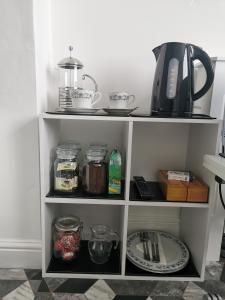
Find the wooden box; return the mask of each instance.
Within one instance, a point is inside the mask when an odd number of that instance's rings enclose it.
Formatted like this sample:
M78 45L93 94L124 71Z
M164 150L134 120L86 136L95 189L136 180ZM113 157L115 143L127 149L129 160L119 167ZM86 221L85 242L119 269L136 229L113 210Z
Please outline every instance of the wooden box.
M187 200L189 202L208 202L208 194L209 190L207 185L201 181L197 179L196 178L193 182L185 183L188 185Z
M167 171L165 171L161 170L159 173L159 179L162 191L167 201L186 201L187 199L187 186L182 183L181 181L173 180L168 180Z
M208 200L208 195L209 189L207 185L199 179L195 179L191 182L187 182L174 180L168 180L167 171L161 170L159 173L159 179L161 187L162 190L166 200L170 201L174 201L201 202L207 202Z

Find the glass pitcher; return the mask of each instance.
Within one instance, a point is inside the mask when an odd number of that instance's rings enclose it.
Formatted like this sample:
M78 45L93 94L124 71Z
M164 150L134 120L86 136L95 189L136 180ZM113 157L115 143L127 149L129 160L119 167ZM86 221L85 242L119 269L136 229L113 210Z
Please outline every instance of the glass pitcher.
M90 256L92 261L97 264L103 264L107 262L109 258L112 249L113 243L114 240L115 242L114 250L118 247L119 237L116 232L113 232L111 228L105 225L94 225L90 227L91 233L91 238L88 243L88 247Z

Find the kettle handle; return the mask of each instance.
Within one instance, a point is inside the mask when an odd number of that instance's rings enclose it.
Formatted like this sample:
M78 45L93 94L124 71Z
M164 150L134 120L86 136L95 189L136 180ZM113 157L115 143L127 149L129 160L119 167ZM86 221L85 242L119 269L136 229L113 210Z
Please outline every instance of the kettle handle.
M204 85L198 92L194 93L192 88L192 90L193 96L192 94L193 101L197 100L198 99L201 97L208 91L212 84L214 79L214 73L211 62L210 58L207 53L200 48L194 45L191 45L193 49L192 60L193 61L197 59L202 63L206 71L206 81Z
M161 47L163 45L161 45L156 47L152 50L155 56L157 62L160 53Z

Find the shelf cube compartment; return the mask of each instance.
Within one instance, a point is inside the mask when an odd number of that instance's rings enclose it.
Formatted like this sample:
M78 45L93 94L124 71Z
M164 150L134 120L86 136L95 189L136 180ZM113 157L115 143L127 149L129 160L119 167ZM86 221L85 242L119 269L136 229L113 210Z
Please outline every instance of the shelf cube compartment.
M43 252L43 266L44 276L50 276L56 274L64 274L76 275L92 274L121 275L121 255L123 247L122 241L123 235L123 219L124 207L115 205L101 205L65 204L49 204L45 204L45 219L43 220L44 228L43 244L45 248ZM52 231L53 229L52 225L56 217L61 216L72 215L70 214L78 216L83 224L82 236L80 252L78 258L71 262L65 262L59 259L56 259L53 255ZM114 231L118 233L119 237L119 243L117 249L112 249L108 262L104 264L97 264L93 263L90 257L88 249L88 241L90 238L90 226L100 224L108 225ZM113 241L113 246L115 245L115 241Z
M159 170L190 171L205 183L209 188L209 202L214 200L214 195L215 185L213 177L203 166L203 158L205 154L215 154L218 150L218 128L219 124L215 123L216 124L174 123L168 123L164 122L160 123L156 123L134 122L133 131L131 169L131 181L134 176L143 176L148 181L155 182L159 182ZM132 187L130 195L130 200L138 200L134 190ZM166 198L162 195L162 202ZM187 202L185 198L183 202ZM158 192L157 197L160 196ZM158 201L161 199L155 199Z
M99 196L100 199L108 198L121 200L125 200L125 194L128 193L128 187L126 187L126 179L128 171L127 161L128 143L128 137L130 129L129 122L122 121L112 122L104 121L100 122L95 120L65 119L64 120L58 119L40 119L41 168L42 176L42 197L47 195L54 197L67 197L66 195L62 195L58 193L53 192L54 181L53 180L53 163L55 159L55 149L58 144L63 142L72 141L79 142L82 148L82 152L79 156L80 169L82 173L82 165L84 161L85 151L90 143L107 144L108 153L107 154L107 161L110 154L113 149L118 149L122 156L122 164L123 190L121 195L103 195ZM99 198L94 196L87 195L81 190L68 197L90 198Z
M177 237L186 244L190 252L190 258L186 267L179 272L168 274L157 274L152 272L148 272L137 267L126 258L126 269L125 274L129 277L139 276L142 277L166 277L181 278L184 280L199 280L204 277L205 260L207 248L208 232L207 226L208 216L208 209L202 208L189 208L185 207L181 208L177 207L148 207L136 206L138 207L129 206L128 223L128 234L141 230L155 230L169 233Z

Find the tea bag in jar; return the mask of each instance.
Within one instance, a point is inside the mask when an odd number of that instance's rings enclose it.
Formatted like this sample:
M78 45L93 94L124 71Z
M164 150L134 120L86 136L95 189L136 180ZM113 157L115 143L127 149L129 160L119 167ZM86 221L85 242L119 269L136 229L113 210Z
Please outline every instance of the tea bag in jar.
M65 145L59 145L56 149L56 159L54 163L54 189L56 192L60 192L71 193L78 189L79 181L79 166L77 160L77 158L79 151L78 149L74 149L70 147L65 147Z

